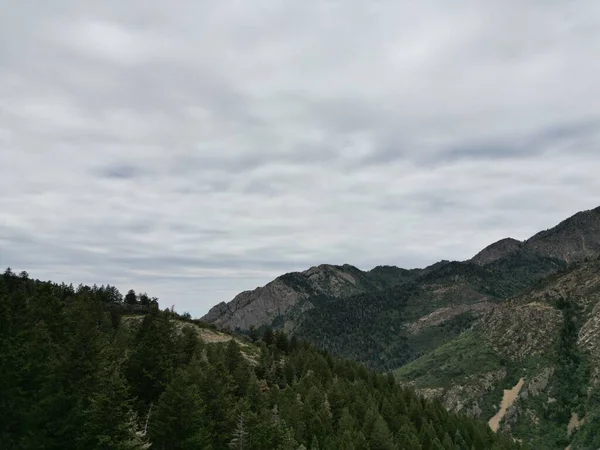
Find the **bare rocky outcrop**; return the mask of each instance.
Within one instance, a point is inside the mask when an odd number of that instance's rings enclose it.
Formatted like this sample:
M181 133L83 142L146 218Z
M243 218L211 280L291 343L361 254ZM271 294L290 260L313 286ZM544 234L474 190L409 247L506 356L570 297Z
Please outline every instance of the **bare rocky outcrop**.
M515 302L508 302L494 309L477 327L484 332L480 333L498 353L515 361L521 361L527 358L548 352L555 344L558 335L558 331L563 319L560 311L547 304L539 302L533 302L525 304L519 304Z
M464 412L472 417L480 419L482 415L482 411L479 407L478 400L494 389L498 382L505 378L507 374L505 367L492 371L475 376L468 377L465 381L453 386L443 394L442 399L445 407L450 410L456 412Z
M570 419L569 423L567 427L567 436L569 437L576 431L584 424L584 420L581 420L576 412L573 412Z
M507 373L506 368L500 368L489 372L470 376L447 388L441 387L434 388L422 387L417 387L415 381L406 383L409 386L413 387L417 393L425 398L430 399L436 398L440 400L448 411L461 412L471 417L481 419L483 413L478 403L480 399L494 389L499 382L506 377Z
M521 394L521 396L524 400L530 397L535 397L541 395L546 389L550 383L550 379L554 373L554 367L547 367L541 371L538 375L530 379L525 388ZM548 398L548 403L552 403L551 398Z
M246 291L239 294L228 304L222 303L212 308L202 320L213 323L219 327L233 330L237 328L247 330L251 326L260 326L264 324L270 324L275 318L284 314L310 295L305 292L297 291L280 279L276 279L265 286L251 291Z

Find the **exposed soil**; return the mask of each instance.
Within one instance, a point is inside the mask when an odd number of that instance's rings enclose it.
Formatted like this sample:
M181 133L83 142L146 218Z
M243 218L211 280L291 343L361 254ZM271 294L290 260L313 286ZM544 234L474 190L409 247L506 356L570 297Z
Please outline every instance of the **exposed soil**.
M492 417L488 423L493 432L497 432L499 428L501 421L505 415L509 407L511 407L516 399L524 384L524 380L522 377L517 384L512 389L508 390L504 390L504 393L500 408L494 417Z

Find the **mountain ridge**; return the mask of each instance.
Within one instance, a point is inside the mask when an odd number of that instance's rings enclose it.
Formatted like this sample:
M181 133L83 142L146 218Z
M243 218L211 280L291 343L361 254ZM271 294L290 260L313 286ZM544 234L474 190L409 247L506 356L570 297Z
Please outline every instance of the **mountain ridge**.
M222 302L209 310L202 320L224 328L247 330L251 326L258 327L269 324L278 317L287 313L301 303L311 298L322 296L340 298L372 290L379 290L410 279L412 271L391 266L377 266L367 273L349 264L340 265L322 264L300 272L292 272L281 275L264 286L240 293L229 303ZM314 306L308 301L304 306L309 309ZM396 276L398 282L393 282Z
M229 303L222 302L212 307L202 319L225 329L241 330L268 325L298 309L305 312L314 308L312 300L316 297L335 299L344 298L370 291L374 292L399 286L436 272L452 262L441 261L422 269L405 269L394 266L377 266L366 272L348 264L340 265L321 264L300 272L287 273L261 287L240 293ZM471 263L483 267L505 263L509 264L510 260L545 258L559 260L569 264L600 255L600 207L579 212L550 229L542 231L522 242L508 237L485 248L465 263ZM532 277L531 282L541 278L539 274ZM541 276L549 274L551 270L542 271Z

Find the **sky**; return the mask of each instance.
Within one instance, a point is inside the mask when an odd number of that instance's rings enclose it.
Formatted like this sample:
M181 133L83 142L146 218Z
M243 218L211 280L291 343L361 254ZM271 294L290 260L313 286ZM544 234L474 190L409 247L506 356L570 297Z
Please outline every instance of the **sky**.
M199 317L211 306L266 283L280 274L320 264L352 264L362 269L387 264L408 268L425 266L442 259L464 260L503 237L525 239L579 211L600 206L600 1L397 1L315 0L293 1L105 0L101 2L0 0L0 264L45 280L116 285L123 293L132 288L159 297L161 304Z

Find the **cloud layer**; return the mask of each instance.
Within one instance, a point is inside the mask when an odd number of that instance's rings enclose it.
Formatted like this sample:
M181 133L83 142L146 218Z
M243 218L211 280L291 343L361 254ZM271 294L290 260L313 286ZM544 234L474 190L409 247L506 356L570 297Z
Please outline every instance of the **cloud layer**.
M122 291L131 287L161 297L161 304L200 315L217 302L230 300L237 292L261 285L281 273L323 263L349 263L367 269L382 263L415 268L443 259L466 259L493 241L509 236L524 239L580 210L599 206L600 182L600 4L595 1L555 2L412 2L304 1L207 2L105 1L82 7L81 2L53 0L41 3L25 0L4 6L0 26L0 263L42 279L117 285Z

